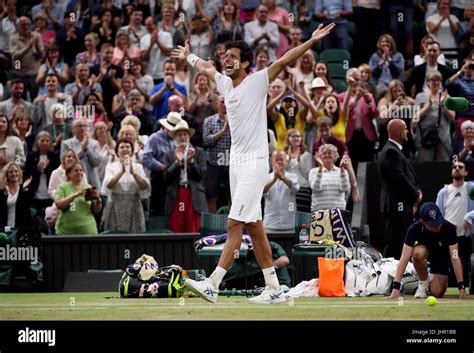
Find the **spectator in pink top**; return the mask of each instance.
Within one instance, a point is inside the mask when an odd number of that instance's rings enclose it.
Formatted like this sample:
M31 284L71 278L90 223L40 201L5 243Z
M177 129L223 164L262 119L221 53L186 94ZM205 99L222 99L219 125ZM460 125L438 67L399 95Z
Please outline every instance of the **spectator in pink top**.
M375 144L377 140L377 134L372 120L377 117L378 112L373 95L368 91L367 87L360 83L360 74L358 68L352 68L347 71L346 77L348 86L350 86L350 90L339 94L338 97L340 102L343 102L348 91L350 95L348 120L346 131L346 143L348 147L355 171L357 171L358 162L367 161L373 161Z
M262 0L262 4L266 6L269 11L268 16L268 20L275 22L278 26L279 31L280 35L280 41L279 46L276 50L276 55L278 59L285 53L289 50L289 40L287 36L289 30L292 26L289 17L289 13L283 8L276 5L276 0Z
M34 17L35 29L35 31L39 33L41 35L44 46L48 46L54 43L55 41L56 36L56 32L50 29L48 29L48 18L45 13L41 12Z
M116 39L116 46L114 47L113 58L112 62L114 64L122 66L126 59L139 58L141 53L139 48L132 46L129 36L128 32L120 30L117 34Z

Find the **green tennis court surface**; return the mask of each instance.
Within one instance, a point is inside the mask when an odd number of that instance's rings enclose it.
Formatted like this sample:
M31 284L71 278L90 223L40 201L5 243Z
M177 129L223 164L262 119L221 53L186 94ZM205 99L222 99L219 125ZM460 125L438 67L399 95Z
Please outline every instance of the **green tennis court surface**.
M424 299L415 299L411 296L403 297L403 301L395 301L379 296L360 298L297 298L289 301L285 304L266 306L248 304L246 297L238 296L225 297L220 296L217 304L211 304L199 298L163 299L132 299L106 298L116 296L118 293L16 293L0 294L0 320L474 320L474 299L460 300L456 298L457 289L452 289L446 298L438 299L437 306L427 306Z

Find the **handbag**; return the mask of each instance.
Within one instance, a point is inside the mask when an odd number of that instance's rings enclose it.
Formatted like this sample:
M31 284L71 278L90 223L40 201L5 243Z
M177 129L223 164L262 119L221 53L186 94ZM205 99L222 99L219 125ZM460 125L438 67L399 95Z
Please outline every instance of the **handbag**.
M442 142L439 136L439 129L441 118L441 92L440 94L438 114L438 121L436 125L435 126L431 126L424 130L422 130L421 125L420 123L419 126L421 138L421 145L426 148L430 148L435 147Z

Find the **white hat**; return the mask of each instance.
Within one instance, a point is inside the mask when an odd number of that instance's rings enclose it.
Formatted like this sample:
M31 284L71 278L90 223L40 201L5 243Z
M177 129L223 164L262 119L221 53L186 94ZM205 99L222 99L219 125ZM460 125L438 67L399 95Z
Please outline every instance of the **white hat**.
M316 88L326 88L327 86L327 85L323 79L319 77L314 78L311 85L311 89Z
M187 130L190 135L191 138L194 135L195 131L195 129L189 127L188 123L184 120L181 120L173 129L169 131L169 134L173 139L178 131Z
M178 123L182 121L182 118L180 114L176 112L169 112L166 119L160 119L159 121L161 125L171 131L172 130L174 130Z
M472 129L474 127L474 123L472 121L468 120L464 121L461 125L461 131L463 131L467 129L467 128L471 128Z

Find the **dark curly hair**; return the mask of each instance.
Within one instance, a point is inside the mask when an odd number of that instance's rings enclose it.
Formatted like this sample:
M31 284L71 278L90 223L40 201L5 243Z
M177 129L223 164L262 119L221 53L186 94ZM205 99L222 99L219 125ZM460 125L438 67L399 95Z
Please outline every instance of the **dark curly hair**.
M250 62L248 66L245 70L247 74L249 73L253 64L254 60L252 50L245 41L240 40L236 41L230 41L225 44L226 51L232 48L235 48L240 49L240 59L241 63L246 62L244 61Z
M132 156L134 152L134 146L130 141L123 139L119 139L121 140L117 141L115 148L116 155L118 156L118 154L119 146L123 143L129 144L131 146Z

